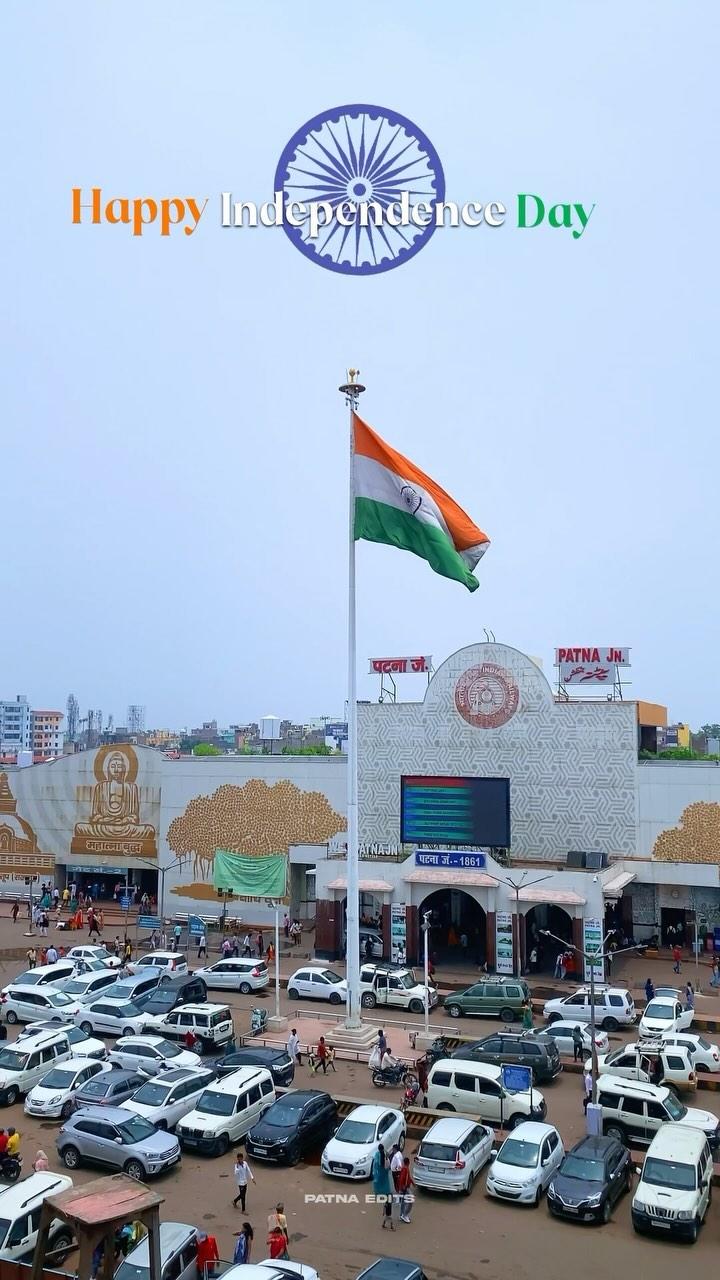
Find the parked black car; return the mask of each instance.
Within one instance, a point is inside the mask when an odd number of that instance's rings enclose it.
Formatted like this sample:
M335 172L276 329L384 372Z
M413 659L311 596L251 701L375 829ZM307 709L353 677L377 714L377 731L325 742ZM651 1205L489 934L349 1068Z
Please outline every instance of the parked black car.
M162 1016L173 1011L176 1007L190 1003L204 1003L207 998L207 988L203 979L193 974L186 974L163 979L153 991L140 999L138 1003L143 1012L155 1016Z
M582 1139L567 1153L549 1185L547 1195L548 1209L552 1215L569 1217L581 1221L608 1222L613 1208L620 1197L632 1188L633 1168L631 1153L617 1139L605 1136L589 1136Z
M271 1073L275 1086L286 1088L293 1084L295 1064L285 1049L266 1047L248 1047L226 1054L215 1063L218 1076L222 1077L246 1065L267 1068Z
M552 1082L563 1070L557 1045L550 1036L545 1039L516 1033L496 1033L474 1042L460 1046L451 1056L456 1058L500 1065L506 1064L532 1067L534 1083Z
M386 1258L379 1259L361 1272L356 1280L426 1280L421 1264L401 1258Z
M100 1073L84 1084L74 1095L74 1104L76 1110L84 1106L108 1106L117 1107L147 1082L146 1077L134 1071L120 1068L112 1068L108 1071Z
M325 1144L333 1133L338 1123L336 1102L326 1092L314 1090L291 1090L273 1103L249 1133L246 1140L247 1152L257 1158L273 1161L283 1161L294 1165L308 1149Z

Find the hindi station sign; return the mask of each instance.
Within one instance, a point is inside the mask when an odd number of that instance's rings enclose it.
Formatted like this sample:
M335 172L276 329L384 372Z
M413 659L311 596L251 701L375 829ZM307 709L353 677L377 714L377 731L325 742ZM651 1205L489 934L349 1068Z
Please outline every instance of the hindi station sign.
M369 659L369 673L378 675L391 674L429 673L432 669L432 656L406 656L402 657Z

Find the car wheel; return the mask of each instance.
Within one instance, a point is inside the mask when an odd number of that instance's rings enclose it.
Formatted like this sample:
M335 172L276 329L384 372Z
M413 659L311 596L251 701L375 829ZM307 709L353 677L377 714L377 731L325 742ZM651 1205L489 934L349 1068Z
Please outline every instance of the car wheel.
M459 1005L455 1004L451 1004L445 1006L447 1012L451 1017L456 1019L461 1016L461 1009Z
M80 1153L74 1146L67 1146L62 1153L62 1158L65 1165L68 1169L75 1169L79 1167L80 1163Z
M606 1224L610 1221L611 1211L610 1199L608 1197L603 1205L600 1216L600 1220L602 1224Z
M83 1022L80 1024L80 1028L86 1035L91 1036L93 1033L93 1026L88 1022Z
M469 1196L471 1194L473 1186L473 1178L472 1173L470 1173L465 1184L462 1189L462 1193L466 1196Z
M709 1069L706 1064L695 1064L695 1069L696 1073L708 1073Z
M226 1154L229 1148L229 1138L227 1134L221 1134L217 1140L215 1146L215 1152L218 1156L222 1156Z
M128 1027L123 1029L122 1036L131 1036L135 1034L134 1027Z
M203 1056L207 1051L207 1047L202 1039L198 1039L192 1050L200 1056Z
M537 1209L540 1205L542 1196L542 1187L539 1187L533 1202L533 1207Z
M513 1129L525 1119L521 1114L515 1114L510 1116L505 1123L506 1130L509 1131Z
M74 1110L72 1101L68 1100L61 1109L61 1119L65 1120L69 1118Z
M18 1022L18 1018L16 1013L12 1009L7 1012L6 1019L8 1024L13 1025Z
M612 1122L610 1122L604 1126L604 1131L605 1135L611 1137L624 1144L626 1143L626 1136L625 1131L622 1125Z
M6 1091L5 1098L6 1104L12 1106L18 1101L19 1093L17 1087L12 1086Z
M296 1165L300 1159L301 1155L301 1150L299 1144L296 1142L292 1142L288 1149L287 1156L287 1161L289 1165Z
M694 1243L697 1241L700 1225L697 1219L691 1224L687 1237L689 1243Z
M506 1007L500 1010L500 1018L503 1022L512 1023L515 1021L515 1012L510 1008Z
M252 989L250 984L247 982L242 982L239 987L240 993L245 995L250 994Z
M439 1104L436 1110L443 1111L453 1112L456 1110L452 1104L445 1102Z
M547 1020L548 1025L551 1025L557 1022L562 1021L562 1015L556 1012L548 1015Z
M422 1013L424 1009L424 1003L417 999L410 1000L410 1002L408 1007L409 1011L416 1014Z
M374 994L375 993L367 992L361 996L361 1006L367 1008L373 1008L376 1004L376 998Z
M633 1186L633 1166L631 1161L629 1160L626 1175L626 1182L625 1186L626 1192L631 1193Z
M299 998L299 994L297 988L288 987L287 992L289 999L296 1000Z
M609 1032L617 1030L619 1024L614 1017L607 1017L601 1022L601 1027L605 1030Z
M337 1005L342 1003L342 1000L340 996L337 992L332 992L329 997L329 1003L333 1005Z
M51 1239L48 1251L51 1254L65 1254L74 1248L74 1239L72 1233L67 1229L63 1228Z
M140 1161L136 1160L129 1160L124 1167L124 1171L128 1176L137 1181L142 1181L146 1178L146 1173L144 1168Z
M405 1146L406 1140L406 1133L402 1132L399 1137L397 1143L399 1150L403 1151Z

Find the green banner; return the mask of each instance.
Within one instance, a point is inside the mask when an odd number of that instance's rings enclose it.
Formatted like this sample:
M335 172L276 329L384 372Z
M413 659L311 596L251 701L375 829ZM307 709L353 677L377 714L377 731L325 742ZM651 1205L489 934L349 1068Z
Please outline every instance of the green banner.
M216 848L213 871L213 884L215 889L229 891L239 897L283 899L287 892L287 856L282 854L262 855L247 855Z

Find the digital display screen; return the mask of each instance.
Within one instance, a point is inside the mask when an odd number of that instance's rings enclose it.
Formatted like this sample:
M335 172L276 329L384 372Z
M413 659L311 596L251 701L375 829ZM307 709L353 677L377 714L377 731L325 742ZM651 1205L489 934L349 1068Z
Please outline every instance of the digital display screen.
M426 776L401 777L401 842L406 843L510 848L510 811L509 778L469 778Z

